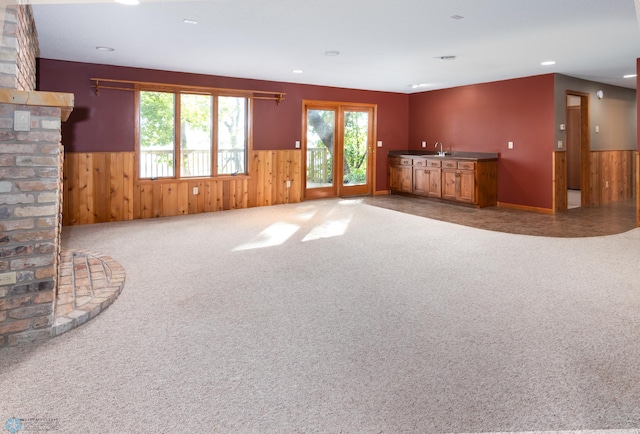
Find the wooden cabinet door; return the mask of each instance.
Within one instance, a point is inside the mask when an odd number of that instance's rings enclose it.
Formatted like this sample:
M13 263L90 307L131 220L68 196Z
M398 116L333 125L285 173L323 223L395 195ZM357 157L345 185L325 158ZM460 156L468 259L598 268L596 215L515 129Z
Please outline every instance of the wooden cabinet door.
M457 200L470 203L475 203L475 171L458 170L457 175L457 180L458 184L457 193Z
M412 192L413 184L413 170L411 166L400 166L400 191L410 193Z
M441 181L441 169L426 169L428 174L427 189L427 195L431 197L436 197L440 198L442 196Z
M403 165L389 165L389 189L395 191L411 193L412 191L412 167Z
M456 192L457 178L456 174L457 170L453 169L442 169L442 198L452 200L456 200L457 195Z
M429 174L428 170L423 167L414 168L413 175L413 194L426 196L428 194L429 178Z

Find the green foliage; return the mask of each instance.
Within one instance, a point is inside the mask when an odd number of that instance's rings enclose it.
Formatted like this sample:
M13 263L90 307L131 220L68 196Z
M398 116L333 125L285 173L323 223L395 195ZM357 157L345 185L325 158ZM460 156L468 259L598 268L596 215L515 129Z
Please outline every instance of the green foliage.
M367 170L366 166L368 145L368 113L364 112L345 112L344 147L344 184L360 184L366 182Z
M174 125L175 113L174 94L162 92L146 92L144 91L140 93L140 145L143 147L152 147L173 148L174 140Z
M212 99L211 95L181 94L180 99L181 106L180 113L181 117L180 121L181 129L181 148L185 149L189 149L187 129L191 131L200 131L207 134L210 139L212 104Z

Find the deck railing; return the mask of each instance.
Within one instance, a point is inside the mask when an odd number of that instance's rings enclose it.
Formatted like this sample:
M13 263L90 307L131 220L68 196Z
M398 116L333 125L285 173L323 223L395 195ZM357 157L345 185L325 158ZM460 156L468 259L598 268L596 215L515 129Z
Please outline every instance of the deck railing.
M174 176L173 155L173 151L157 150L141 150L140 155L140 178L152 178L170 177ZM182 163L181 176L188 177L211 176L211 154L209 150L181 150ZM218 174L236 174L245 172L245 153L244 149L225 149L218 152Z
M321 183L323 184L329 182L332 177L332 172L331 155L325 147L320 148L307 148L307 183Z

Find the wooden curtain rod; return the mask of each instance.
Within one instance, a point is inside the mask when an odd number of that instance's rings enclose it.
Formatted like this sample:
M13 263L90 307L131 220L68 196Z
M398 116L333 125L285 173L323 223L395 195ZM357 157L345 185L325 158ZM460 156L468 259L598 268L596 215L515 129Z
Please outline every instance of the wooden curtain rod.
M164 83L148 82L99 78L89 78L94 83L90 86L95 88L95 94L99 96L99 90L103 89L133 91L139 90L134 86L139 85L153 87L175 87L187 92L200 93L214 91L229 93L250 93L252 99L273 100L278 104L283 101L286 94L282 92L275 92L252 90L245 90L220 88L186 85L172 85ZM128 84L134 87L129 87L101 85L101 82L110 83Z

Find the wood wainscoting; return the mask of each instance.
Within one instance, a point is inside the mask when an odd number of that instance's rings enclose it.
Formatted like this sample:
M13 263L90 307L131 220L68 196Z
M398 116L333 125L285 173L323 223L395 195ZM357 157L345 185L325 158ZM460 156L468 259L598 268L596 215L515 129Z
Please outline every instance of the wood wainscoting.
M301 150L251 151L249 164L250 172L248 176L229 176L217 178L199 178L179 180L166 179L139 181L135 179L135 152L66 153L63 171L63 225L75 225L181 215L300 202L302 188Z
M597 206L633 198L634 192L634 150L622 150L620 151L590 151L590 206Z
M640 152L635 152L635 184L636 206L636 220L637 227L640 227Z
M634 185L634 180L637 175L638 162L634 163L634 150L619 150L617 151L591 151L589 157L590 174L589 179L589 189L587 196L587 206L598 206L633 198L637 189ZM567 164L565 151L554 151L553 156L553 208L555 212L567 209L566 197L567 181L566 174Z
M567 194L567 166L566 151L554 151L552 156L553 166L552 182L553 188L552 200L553 202L552 208L553 212L565 211L568 209Z

